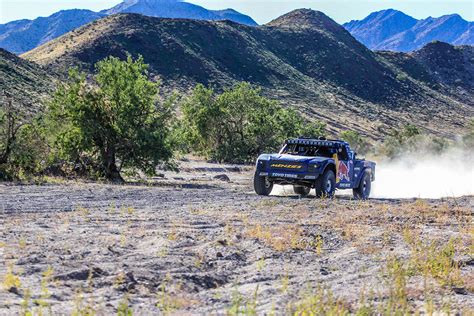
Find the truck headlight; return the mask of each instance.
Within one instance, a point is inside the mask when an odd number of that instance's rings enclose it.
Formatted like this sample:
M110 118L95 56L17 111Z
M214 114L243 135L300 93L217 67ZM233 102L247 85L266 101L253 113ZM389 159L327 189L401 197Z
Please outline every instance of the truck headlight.
M308 167L308 172L315 172L318 168L319 166L316 164L309 164Z
M265 161L261 160L258 160L257 163L257 168L260 169L264 169L265 165Z

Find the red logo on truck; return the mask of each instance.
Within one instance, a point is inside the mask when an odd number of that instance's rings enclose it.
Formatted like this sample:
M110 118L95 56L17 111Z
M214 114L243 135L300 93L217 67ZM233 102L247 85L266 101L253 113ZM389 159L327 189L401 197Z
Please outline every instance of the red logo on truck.
M339 180L344 181L350 181L350 176L349 174L350 170L348 164L340 160L338 168L338 172L337 176Z

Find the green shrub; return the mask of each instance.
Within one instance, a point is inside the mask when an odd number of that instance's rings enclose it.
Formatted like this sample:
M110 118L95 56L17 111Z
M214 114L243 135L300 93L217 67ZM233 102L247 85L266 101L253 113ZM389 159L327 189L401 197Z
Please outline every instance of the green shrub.
M214 90L200 85L196 87L190 97L185 100L182 105L183 118L178 129L177 133L184 148L188 151L194 151L210 159L221 162L243 163L252 161L261 153L276 150L286 138L304 135L317 137L324 134L324 124L319 122L311 123L305 121L295 111L283 108L274 101L262 96L259 88L253 88L249 83L241 83L230 89L226 90L221 94L216 94Z

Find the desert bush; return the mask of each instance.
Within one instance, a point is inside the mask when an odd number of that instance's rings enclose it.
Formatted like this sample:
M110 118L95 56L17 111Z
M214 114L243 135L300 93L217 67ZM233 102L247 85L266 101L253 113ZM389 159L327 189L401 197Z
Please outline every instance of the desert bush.
M468 130L466 134L464 135L463 140L463 145L467 148L474 148L474 118L469 124Z
M101 174L108 179L114 181L123 181L121 174L122 169L141 170L148 174L154 174L157 165L163 163L171 165L172 152L168 137L173 114L171 107L171 100L157 103L158 85L148 79L148 67L140 56L136 61L130 56L124 61L111 56L97 63L96 73L90 81L86 81L86 76L75 70L70 70L68 82L59 86L49 106L46 120L50 130L51 138L57 157L70 161L81 161L86 158L99 168Z
M456 254L460 253L460 241L452 238L447 241L432 240L426 241L420 236L406 230L404 233L404 240L410 247L411 253L410 266L414 273L420 274L426 277L430 276L437 280L443 286L463 286L463 281L459 264L455 259Z
M416 126L409 124L397 129L393 129L385 140L382 145L377 148L377 154L380 156L386 157L390 159L396 159L403 155L411 155L431 153L440 153L445 151L452 145L448 140L423 134Z
M336 297L331 290L324 288L320 286L316 289L307 289L300 294L300 299L295 302L290 302L288 305L288 313L294 315L349 315L349 311L344 302Z
M25 125L19 130L16 142L12 152L10 164L10 169L16 178L22 179L26 177L30 177L39 173L47 166L49 162L48 160L49 148L44 139L39 123L36 119Z
M257 311L258 303L258 290L259 286L257 285L253 294L251 297L247 297L241 294L237 289L232 293L232 297L231 306L226 310L226 314L230 316L239 315L245 315L249 316L258 315Z
M307 122L293 110L283 108L276 102L261 95L261 90L253 87L247 83L241 83L230 89L218 94L212 89L199 85L194 90L190 97L185 100L182 105L183 118L178 129L178 134L183 147L188 151L195 151L209 159L221 162L228 162L241 163L253 161L260 153L277 149L286 138L300 136L321 136L324 132L324 124L317 122Z
M370 146L365 137L361 135L358 132L354 131L348 130L340 133L339 138L349 143L352 149L356 151L358 154L365 155L369 152Z
M407 267L403 264L402 260L395 258L390 258L387 262L385 269L385 275L388 287L389 293L388 299L382 307L384 311L383 315L384 314L389 315L395 314L404 315L409 313L409 309L407 289L408 273Z

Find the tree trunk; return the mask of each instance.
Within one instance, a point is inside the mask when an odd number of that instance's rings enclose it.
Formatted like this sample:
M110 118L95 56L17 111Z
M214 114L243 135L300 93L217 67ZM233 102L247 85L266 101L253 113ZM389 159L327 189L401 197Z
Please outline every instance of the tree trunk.
M11 150L11 148L8 142L7 143L4 153L0 153L0 166L1 164L5 164L9 161L8 160Z
M120 173L120 172L117 167L115 153L115 149L108 148L103 151L104 170L106 179L112 182L117 183L123 183L125 182Z
M4 150L0 155L0 164L7 164L12 150L12 145L15 141L17 132L20 126L16 126L16 118L13 112L13 107L10 99L6 108L6 133L5 146Z

